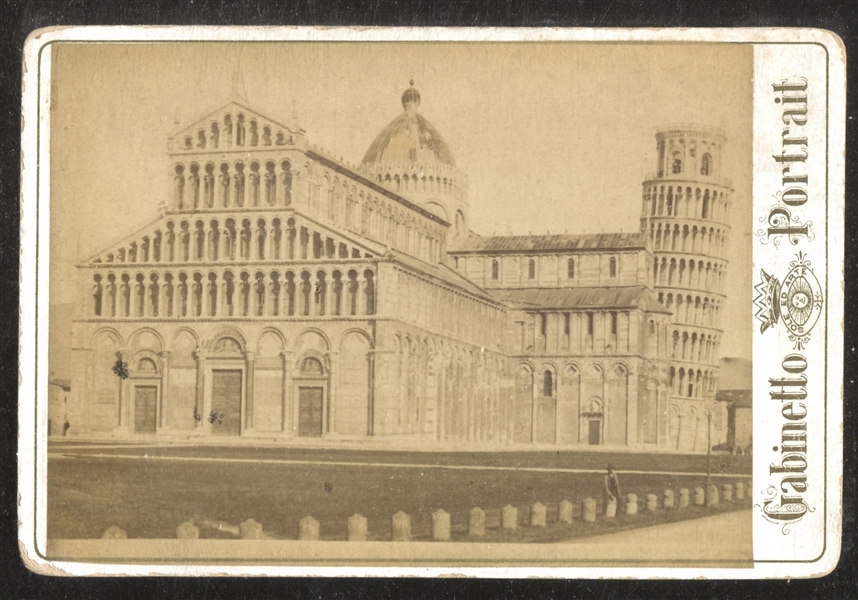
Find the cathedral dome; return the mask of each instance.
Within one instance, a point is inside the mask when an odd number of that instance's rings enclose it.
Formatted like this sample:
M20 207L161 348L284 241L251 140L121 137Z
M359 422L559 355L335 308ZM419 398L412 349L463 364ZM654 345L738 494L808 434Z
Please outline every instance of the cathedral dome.
M376 137L362 159L362 164L369 166L385 164L403 164L420 163L421 166L446 165L455 167L455 162L451 151L437 129L417 111L420 104L420 94L413 86L413 79L410 86L403 94L401 99L404 111L383 129Z

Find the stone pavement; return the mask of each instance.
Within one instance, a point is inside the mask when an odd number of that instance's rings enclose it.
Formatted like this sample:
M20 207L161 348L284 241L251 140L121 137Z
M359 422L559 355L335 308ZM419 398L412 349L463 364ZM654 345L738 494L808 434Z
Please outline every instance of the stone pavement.
M608 559L637 559L646 558L660 564L676 561L687 561L702 562L727 560L750 564L753 558L752 525L751 510L740 510L714 516L624 531L562 542L586 547L590 556Z

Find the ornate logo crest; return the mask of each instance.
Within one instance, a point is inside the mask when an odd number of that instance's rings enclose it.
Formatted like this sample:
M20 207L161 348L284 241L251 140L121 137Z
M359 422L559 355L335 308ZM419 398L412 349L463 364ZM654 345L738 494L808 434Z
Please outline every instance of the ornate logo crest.
M795 343L794 349L802 349L810 339L810 333L818 320L822 310L823 298L821 287L810 266L810 262L803 253L799 252L796 259L790 263L791 269L781 283L774 277L761 270L761 282L754 287L757 293L754 303L758 309L755 315L761 322L760 332L764 333L781 319L789 332L789 339Z

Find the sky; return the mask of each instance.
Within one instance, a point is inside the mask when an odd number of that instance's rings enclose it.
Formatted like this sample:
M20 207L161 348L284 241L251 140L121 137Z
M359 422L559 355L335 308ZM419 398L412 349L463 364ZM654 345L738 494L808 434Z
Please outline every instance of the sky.
M733 206L724 325L737 324L724 334L722 356L751 357L751 307L752 47L732 44L502 43L337 43L333 42L169 43L95 43L54 45L51 96L51 303L75 302L74 265L158 218L156 207L170 192L167 138L240 94L251 109L280 122L289 122L294 111L310 142L349 162L358 163L377 133L401 112L400 96L413 78L422 98L420 111L440 132L469 181L470 227L482 235L638 231L642 180L655 169L655 132L661 127L688 124L719 128L727 135L721 171L734 182Z

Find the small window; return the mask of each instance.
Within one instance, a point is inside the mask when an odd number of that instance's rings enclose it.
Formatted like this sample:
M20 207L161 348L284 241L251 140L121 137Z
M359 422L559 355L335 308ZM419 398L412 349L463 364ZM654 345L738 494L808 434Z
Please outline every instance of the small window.
M493 259L491 267L491 279L495 281L499 279L499 264L497 259Z
M649 330L650 334L654 334L655 332L655 322L652 320L650 320L649 323Z
M710 174L711 164L711 157L709 154L705 154L702 158L701 163L701 170L700 168L701 175L707 176Z
M613 335L617 335L617 313L615 312L611 312L610 315L610 320L611 334Z
M540 314L540 328L541 334L544 338L547 334L547 315L545 314Z
M593 313L587 313L587 334L591 336L593 335L594 331L594 318Z
M609 261L609 276L614 279L617 275L617 262L615 257L611 257Z
M677 152L673 155L672 170L672 174L678 174L682 172L682 160Z
M554 388L553 383L553 374L550 370L545 370L543 377L543 397L553 397Z
M573 279L575 275L575 263L573 258L569 258L567 262L567 274L569 279Z
M571 325L570 313L564 313L564 333L567 337L568 336L570 335Z
M534 279L535 277L535 267L536 269L535 260L533 259L529 259L528 266L528 278L530 279Z

